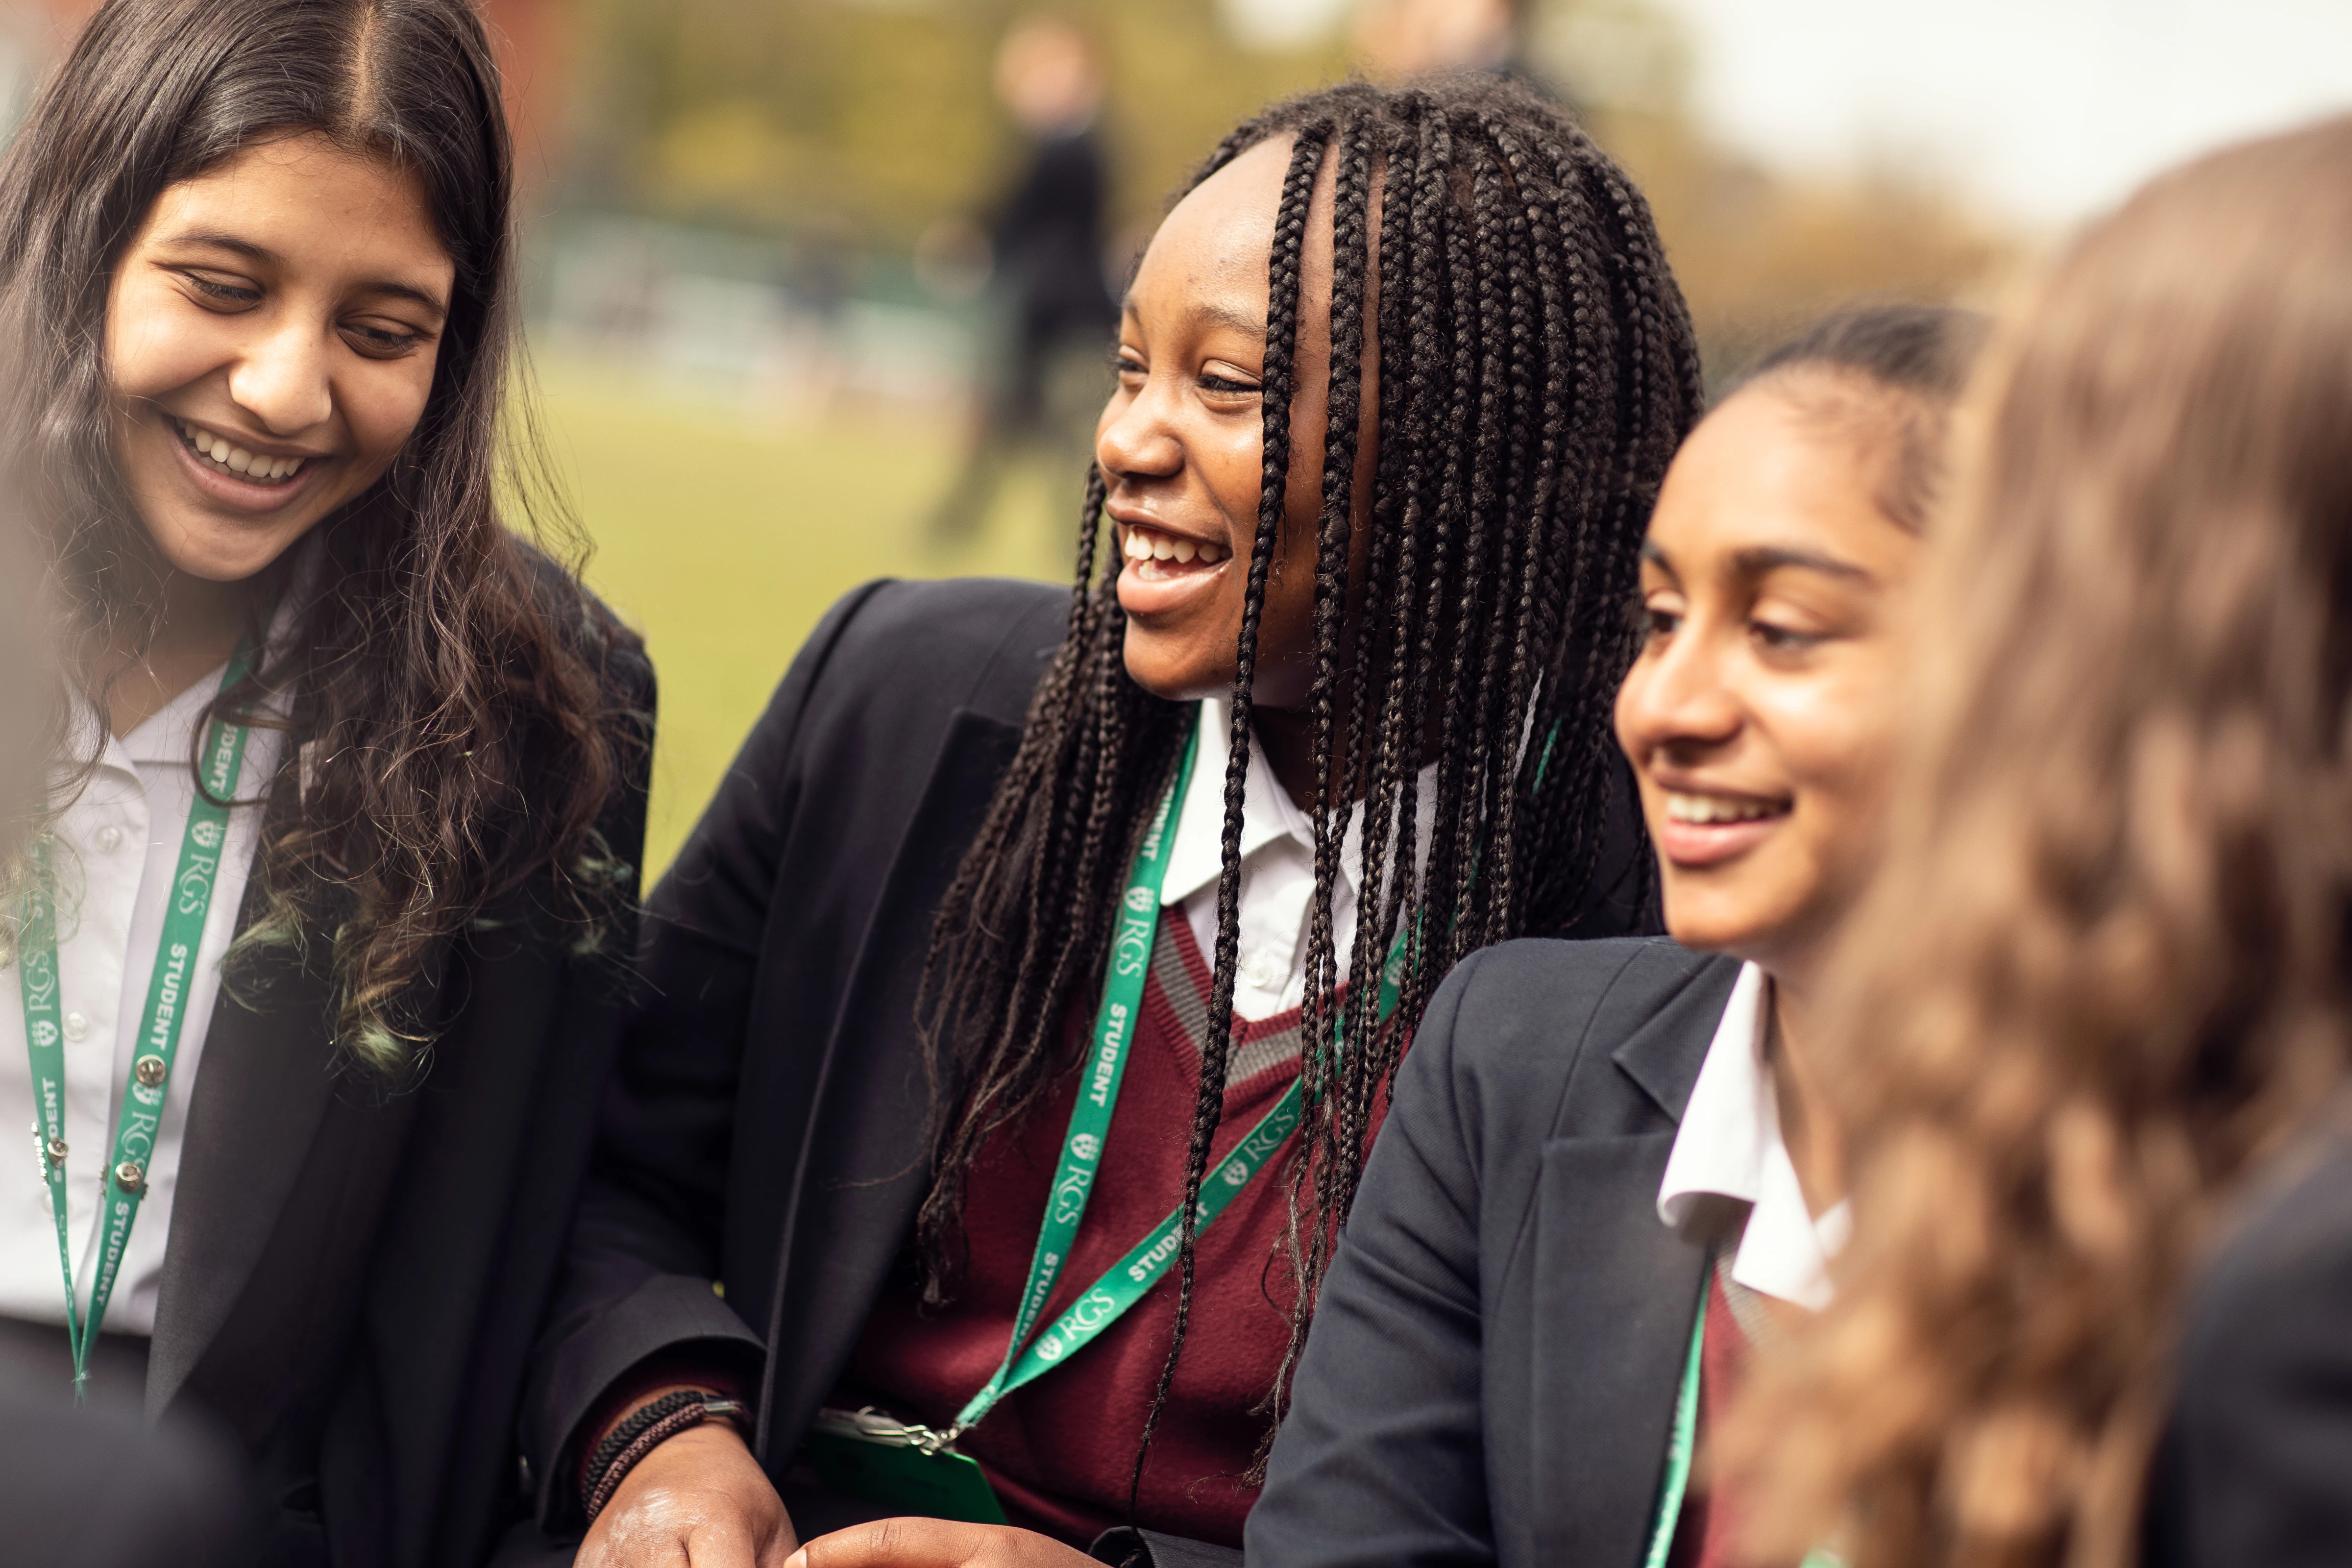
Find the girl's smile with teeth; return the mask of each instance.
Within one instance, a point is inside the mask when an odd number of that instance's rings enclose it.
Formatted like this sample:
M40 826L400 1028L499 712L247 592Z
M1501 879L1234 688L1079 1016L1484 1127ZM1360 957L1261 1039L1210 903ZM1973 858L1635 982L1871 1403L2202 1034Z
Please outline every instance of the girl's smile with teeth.
M268 485L288 482L299 473L307 459L299 458L272 457L257 454L183 420L172 419L184 445L199 458L221 472L249 483Z
M1121 524L1121 549L1135 575L1146 582L1164 581L1198 574L1224 562L1229 552L1218 545L1139 524Z
M1690 871L1739 859L1779 833L1792 812L1793 801L1747 795L1731 795L1663 786L1654 782L1663 809L1653 826L1653 837L1667 867Z
M1663 791L1666 816L1673 822L1703 825L1756 821L1786 814L1790 803L1751 797L1668 790Z

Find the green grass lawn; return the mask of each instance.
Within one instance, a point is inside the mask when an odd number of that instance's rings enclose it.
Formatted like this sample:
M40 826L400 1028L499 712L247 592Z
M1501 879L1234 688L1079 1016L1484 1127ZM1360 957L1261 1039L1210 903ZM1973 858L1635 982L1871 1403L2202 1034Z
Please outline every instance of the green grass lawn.
M844 416L814 425L761 418L719 400L700 401L613 366L544 354L537 365L544 426L558 474L594 547L587 580L647 641L660 677L660 712L649 829L647 886L670 861L795 651L828 605L848 588L876 577L992 574L1065 579L1079 476L1050 474L1041 463L1014 473L976 539L950 552L929 545L923 522L956 468L959 436L948 424Z

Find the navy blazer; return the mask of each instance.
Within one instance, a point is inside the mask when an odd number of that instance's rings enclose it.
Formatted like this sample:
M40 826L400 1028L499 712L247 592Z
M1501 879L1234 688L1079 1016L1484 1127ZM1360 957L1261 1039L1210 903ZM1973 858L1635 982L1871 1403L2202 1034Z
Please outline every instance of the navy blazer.
M2352 1135L2339 1131L2283 1162L2194 1286L2185 1302L2173 1410L2149 1479L2145 1557L2152 1568L2342 1568L2352 1563Z
M508 891L430 956L417 985L436 1037L425 1069L398 1092L350 1069L334 1042L335 994L325 930L258 950L215 1003L188 1114L144 1385L150 1418L208 1418L242 1451L264 1506L244 1563L433 1568L479 1562L525 1505L518 1484L515 1431L530 1337L552 1288L565 1228L587 1163L600 1091L619 1036L635 917L625 908L614 919L610 949L583 953L532 882ZM597 826L614 859L633 868L641 858L656 686L640 643L596 608L562 618L596 637L582 649L601 669L604 699L638 728ZM289 745L266 809L272 833L299 806L299 751ZM236 930L247 932L268 913L262 879L248 882ZM532 565L551 595L578 594L535 553ZM56 1561L19 1540L13 1531L5 1561ZM111 1524L126 1530L148 1510L125 1506ZM174 1486L158 1473L166 1519Z
M1245 1556L1254 1566L1487 1564L1635 1568L1647 1543L1676 1391L1705 1277L1707 1240L1664 1226L1655 1205L1676 1128L1740 965L1650 939L1578 942L1520 940L1473 955L1441 985L1399 1073L1395 1095L1325 1285L1262 1497L1246 1522Z

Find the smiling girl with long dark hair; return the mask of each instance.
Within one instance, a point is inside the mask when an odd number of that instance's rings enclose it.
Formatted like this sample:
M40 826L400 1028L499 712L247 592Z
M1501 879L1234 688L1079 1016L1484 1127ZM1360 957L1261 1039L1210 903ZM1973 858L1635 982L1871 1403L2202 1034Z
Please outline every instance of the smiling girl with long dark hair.
M13 963L0 992L0 1112L37 1123L43 1165L0 1192L0 1338L26 1377L209 1412L244 1439L269 1508L259 1561L442 1564L481 1554L508 1487L519 1348L541 1299L581 1159L616 988L600 953L625 947L629 871L640 847L651 679L639 649L570 575L506 529L496 497L515 333L510 153L496 73L479 21L463 0L110 0L47 86L0 172L0 300L22 368L5 410L9 448L66 626L51 796L12 911Z

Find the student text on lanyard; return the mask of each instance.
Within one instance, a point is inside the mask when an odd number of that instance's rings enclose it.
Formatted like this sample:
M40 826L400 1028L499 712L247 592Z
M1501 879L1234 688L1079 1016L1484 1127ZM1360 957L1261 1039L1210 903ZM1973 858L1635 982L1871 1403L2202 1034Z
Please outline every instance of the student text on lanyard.
M46 841L33 847L34 872L23 908L19 967L36 1116L34 1130L56 1223L77 1400L86 1393L89 1360L123 1259L146 1184L200 946L227 829L228 807L240 776L247 728L215 718L208 729L147 995L131 1072L121 1105L99 1212L101 1241L87 1321L80 1315L74 1282L66 1170L65 1078L54 888ZM241 645L230 661L219 689L225 692L242 680L253 664L252 647Z
M1160 900L1175 813L1192 775L1198 744L1197 729L1135 855L1107 962L1103 997L1089 1039L1091 1048L1063 1146L1063 1160L1049 1200L1003 1364L943 1433L927 1436L934 1452L981 1421L1003 1396L1048 1372L1097 1337L1151 1289L1173 1265L1181 1235L1181 1204L1033 1342L1029 1340L1076 1239L1103 1155L1123 1072L1138 1023L1160 919ZM1297 1079L1202 1182L1195 1236L1204 1232L1290 1139L1302 1121L1302 1084ZM1378 1016L1384 1022L1396 1006L1404 944L1402 935L1381 971Z

